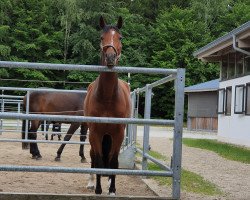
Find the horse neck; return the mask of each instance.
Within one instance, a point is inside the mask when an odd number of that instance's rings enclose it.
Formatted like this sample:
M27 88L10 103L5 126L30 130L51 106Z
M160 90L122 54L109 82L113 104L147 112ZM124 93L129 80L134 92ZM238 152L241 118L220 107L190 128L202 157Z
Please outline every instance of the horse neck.
M109 101L116 96L118 88L118 74L115 72L101 72L99 77L98 82L97 93L100 98L105 101ZM104 63L102 60L102 65L104 65Z

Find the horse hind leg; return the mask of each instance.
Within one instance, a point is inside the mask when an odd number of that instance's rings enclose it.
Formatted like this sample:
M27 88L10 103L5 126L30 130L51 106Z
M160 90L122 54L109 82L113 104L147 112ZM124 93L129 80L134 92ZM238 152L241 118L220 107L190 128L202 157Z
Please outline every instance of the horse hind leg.
M64 141L68 141L70 140L72 136L79 127L81 125L78 123L71 123L70 127L69 128L65 137L64 136ZM64 148L67 145L65 144L61 144L61 146L59 148L57 152L57 157L56 155L55 161L60 161L62 152Z
M87 136L87 132L88 128L86 124L82 124L81 127L80 134L81 132L80 137L80 142L85 142L85 141L87 137L86 134ZM81 162L84 163L86 162L86 159L84 155L84 145L82 144L80 144L79 155L81 158Z

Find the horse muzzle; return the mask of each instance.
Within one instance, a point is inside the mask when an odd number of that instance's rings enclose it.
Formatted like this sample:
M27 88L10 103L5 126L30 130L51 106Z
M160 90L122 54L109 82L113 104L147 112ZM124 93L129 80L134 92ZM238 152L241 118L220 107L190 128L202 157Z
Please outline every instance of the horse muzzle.
M113 68L115 66L116 62L116 54L110 53L112 54L107 54L106 57L106 61L107 65L109 68Z

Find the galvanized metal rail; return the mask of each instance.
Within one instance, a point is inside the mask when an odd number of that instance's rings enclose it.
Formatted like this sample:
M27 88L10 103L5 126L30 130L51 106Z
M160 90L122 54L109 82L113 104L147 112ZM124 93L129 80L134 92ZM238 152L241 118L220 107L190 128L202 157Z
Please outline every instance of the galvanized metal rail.
M72 116L45 115L33 114L28 114L28 109L26 114L4 113L0 113L0 118L25 119L27 120L34 119L54 121L92 122L97 123L118 123L134 125L137 124L144 124L144 132L143 151L141 151L143 158L142 166L144 170L125 170L103 169L91 169L43 167L37 166L38 167L24 166L14 166L0 165L0 171L24 171L47 172L78 173L98 173L107 175L118 174L125 174L149 176L157 175L158 176L172 176L172 196L175 200L180 198L180 187L181 165L182 136L184 101L185 69L166 69L156 68L122 67L118 66L111 69L104 66L84 65L59 64L41 63L13 62L5 61L0 61L0 67L11 68L49 69L56 70L79 70L100 72L137 73L170 75L160 80L148 85L141 89L132 93L133 109L136 109L136 96L139 92L146 91L145 100L145 119L125 118L108 118ZM149 125L170 125L174 125L173 153L172 164L169 168L148 154L149 130ZM150 119L150 110L151 104L152 88L171 80L175 80L175 120L162 120ZM147 159L151 160L166 170L164 171L147 171ZM132 139L136 136L133 126L128 129L133 132L133 136L128 136L128 138ZM50 89L41 89L47 91ZM54 91L56 90L52 89L50 90ZM27 133L25 137L27 138Z

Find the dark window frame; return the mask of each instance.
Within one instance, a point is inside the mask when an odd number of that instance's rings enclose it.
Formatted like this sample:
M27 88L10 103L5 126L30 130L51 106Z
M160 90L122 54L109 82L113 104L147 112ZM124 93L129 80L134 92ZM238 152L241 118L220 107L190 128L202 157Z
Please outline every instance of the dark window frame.
M248 98L247 100L248 94L249 92L250 94L250 82L248 82L247 84L246 82L245 95L246 93L245 98L245 115L250 115L250 111L249 113L247 113L248 107L249 106L250 108L250 104L248 105L248 100L247 102Z
M217 114L224 114L225 112L225 90L223 87L222 89L218 89L217 92ZM222 102L222 111L219 111L219 110L220 106L219 108L220 103L219 105L220 95L220 91L223 91Z
M235 95L234 102L234 114L241 114L245 113L244 107L245 99L245 85L243 84L239 85L236 85L235 88L235 93L234 97ZM239 88L242 87L243 88L242 105L241 111L236 111L236 100L237 92L237 88Z
M250 75L250 71L247 71L246 60L248 56L249 59L249 56L245 55L244 58L244 75Z
M225 115L230 116L231 116L232 110L231 111L232 103L232 86L228 86L230 87L226 87L225 94ZM231 98L230 109L230 113L229 110L227 109L228 105L227 107L228 103L228 93L229 89L231 92Z

